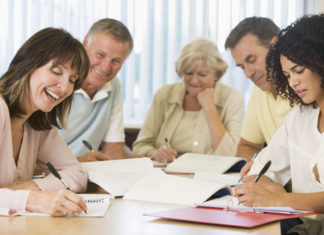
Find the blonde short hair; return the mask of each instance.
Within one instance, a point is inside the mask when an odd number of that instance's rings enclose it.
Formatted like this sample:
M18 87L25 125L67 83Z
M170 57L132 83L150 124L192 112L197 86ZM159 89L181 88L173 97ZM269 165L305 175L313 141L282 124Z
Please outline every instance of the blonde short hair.
M206 39L202 38L197 38L189 43L182 49L180 54L176 62L176 71L179 77L182 77L183 73L184 73L193 69L197 66L204 62L206 63L209 68L213 70L218 74L218 78L222 77L226 71L228 67L226 63L221 57L218 49L216 45L212 42Z

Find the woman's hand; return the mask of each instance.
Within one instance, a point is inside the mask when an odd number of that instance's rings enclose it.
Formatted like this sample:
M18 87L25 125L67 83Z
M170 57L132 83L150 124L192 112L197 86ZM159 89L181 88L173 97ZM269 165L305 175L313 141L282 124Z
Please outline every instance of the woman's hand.
M32 212L39 212L48 214L52 216L71 216L75 214L80 214L83 210L87 211L87 207L81 196L78 195L70 191L65 189L60 189L62 190L48 192L38 191L31 191L28 198L26 206L26 210Z
M167 145L164 145L159 148L160 149L155 149L148 152L147 155L149 157L153 160L164 163L168 162L172 162L175 158L177 155L177 151L171 148Z
M199 103L202 107L202 108L206 110L210 108L211 107L215 108L215 103L213 97L214 92L214 88L207 88L202 91L198 93L197 98Z
M281 200L286 192L282 186L275 183L269 181L261 183L261 179L258 183L251 181L242 185L234 187L234 194L238 199L239 202L246 206L254 207L259 206L280 206Z

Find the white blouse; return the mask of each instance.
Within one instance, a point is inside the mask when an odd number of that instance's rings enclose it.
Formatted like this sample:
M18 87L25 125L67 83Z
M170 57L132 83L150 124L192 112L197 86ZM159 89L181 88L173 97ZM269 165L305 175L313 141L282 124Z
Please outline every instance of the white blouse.
M292 192L303 193L319 192L324 190L324 134L319 132L318 127L318 122L320 110L319 108L314 108L310 105L307 106L297 107L288 115L284 124L280 127L267 147L263 149L254 161L254 163L248 175L258 174L264 165L269 160L273 161L266 175L273 180L273 181L282 185L286 184L291 177L292 183ZM319 182L317 181L313 172L314 165L317 165L319 176Z

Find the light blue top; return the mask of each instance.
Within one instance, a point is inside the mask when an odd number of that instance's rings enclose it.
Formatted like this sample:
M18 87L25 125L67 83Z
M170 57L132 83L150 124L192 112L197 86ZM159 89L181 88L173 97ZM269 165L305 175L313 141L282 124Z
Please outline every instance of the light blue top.
M82 89L75 92L71 110L66 122L66 129L59 130L59 132L74 154L74 155L78 157L90 151L82 144L82 140L87 140L92 145L95 150L97 150L104 139L107 131L111 115L121 93L120 83L117 77L116 77L110 81L110 89L106 89L107 95L101 96L100 99L95 99L91 100Z

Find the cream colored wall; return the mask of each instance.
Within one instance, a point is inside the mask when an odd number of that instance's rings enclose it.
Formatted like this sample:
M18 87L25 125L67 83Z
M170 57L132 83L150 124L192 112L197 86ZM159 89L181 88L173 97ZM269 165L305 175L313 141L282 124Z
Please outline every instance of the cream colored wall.
M318 9L319 7L318 12L320 13L324 13L324 1L322 0L318 0Z

